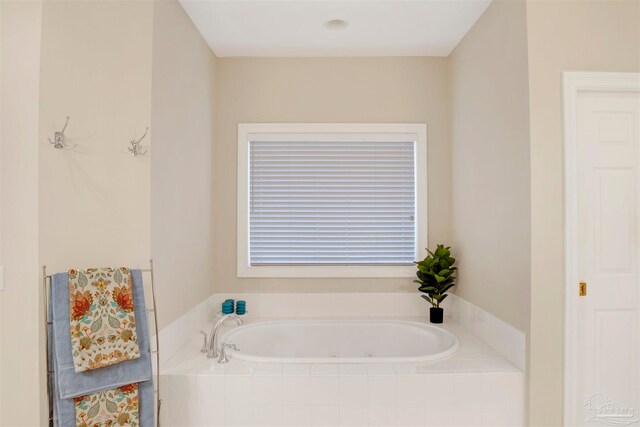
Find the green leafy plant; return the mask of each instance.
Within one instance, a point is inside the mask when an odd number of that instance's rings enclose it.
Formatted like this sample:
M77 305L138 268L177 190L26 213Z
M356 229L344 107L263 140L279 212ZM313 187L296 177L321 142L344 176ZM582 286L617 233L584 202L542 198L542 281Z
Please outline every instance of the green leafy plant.
M418 291L425 293L421 296L434 307L439 308L441 302L446 299L448 290L455 286L455 273L458 268L453 266L456 262L455 258L451 257L450 248L443 245L437 245L437 249L433 252L427 249L429 254L424 260L416 262L418 270L416 274L419 279L413 281L420 285Z

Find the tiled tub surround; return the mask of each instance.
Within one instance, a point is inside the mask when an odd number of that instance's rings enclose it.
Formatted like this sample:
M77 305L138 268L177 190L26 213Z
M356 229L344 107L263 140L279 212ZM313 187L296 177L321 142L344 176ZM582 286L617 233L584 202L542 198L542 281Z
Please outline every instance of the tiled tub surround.
M257 318L396 318L417 317L424 320L428 314L428 304L417 293L270 293L230 294L214 294L160 332L160 362L163 367L180 350L189 345L197 346L201 344L199 330L210 328L214 321L214 312L220 308L222 302L229 298L247 300L247 314L245 318L249 320ZM525 367L525 338L523 332L454 294L450 295L444 303L445 315L451 317L501 354L523 371Z
M450 300L449 310L451 317L483 341L508 359L521 370L525 371L525 350L526 346L525 341L525 336L523 332L478 307L459 297L455 297Z
M162 415L165 426L325 426L523 426L524 377L521 370L452 319L447 319L443 327L456 335L461 343L457 353L444 360L428 363L366 364L299 364L251 363L235 360L225 365L217 364L199 352L200 343L193 339L163 369L162 393L164 401ZM407 320L425 321L424 317L416 318L402 317ZM254 318L250 321L270 320Z

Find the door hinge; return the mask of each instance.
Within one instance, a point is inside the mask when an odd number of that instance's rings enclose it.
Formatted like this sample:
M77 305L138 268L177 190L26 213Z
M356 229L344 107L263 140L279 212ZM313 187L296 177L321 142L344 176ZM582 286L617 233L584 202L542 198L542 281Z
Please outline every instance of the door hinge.
M586 296L587 294L587 283L585 282L580 282L579 285L579 296Z

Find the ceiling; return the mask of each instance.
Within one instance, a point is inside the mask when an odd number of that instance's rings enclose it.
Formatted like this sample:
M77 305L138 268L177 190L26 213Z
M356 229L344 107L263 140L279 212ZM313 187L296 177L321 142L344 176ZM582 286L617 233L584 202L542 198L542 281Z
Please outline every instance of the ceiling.
M217 56L222 57L319 57L342 56L446 56L451 52L489 5L492 0L238 0L179 0L183 7ZM326 29L325 22L336 19L346 20L349 25L343 29Z

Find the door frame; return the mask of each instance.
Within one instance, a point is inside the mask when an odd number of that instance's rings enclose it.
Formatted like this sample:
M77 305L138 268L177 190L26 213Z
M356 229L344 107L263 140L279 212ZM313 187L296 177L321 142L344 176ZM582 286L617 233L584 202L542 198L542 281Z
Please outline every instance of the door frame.
M640 73L585 72L565 71L563 75L564 157L564 225L565 241L564 256L565 278L564 288L565 304L564 347L564 423L567 427L576 425L575 412L568 409L580 403L581 398L575 394L576 381L579 375L576 364L571 362L579 358L578 336L574 332L578 324L578 312L577 308L579 275L578 268L578 152L576 112L578 96L581 92L640 92Z

